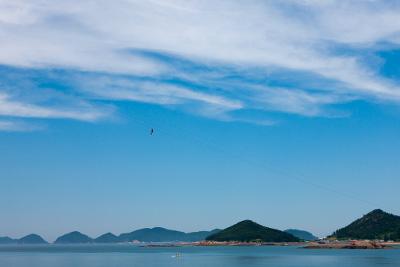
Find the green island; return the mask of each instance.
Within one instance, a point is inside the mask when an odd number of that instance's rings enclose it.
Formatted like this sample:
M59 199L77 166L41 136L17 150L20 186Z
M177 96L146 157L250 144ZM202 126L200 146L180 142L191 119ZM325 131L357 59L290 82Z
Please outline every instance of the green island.
M369 240L400 241L400 217L383 211L379 209L376 209L356 220L347 226L336 231L328 238L341 240L348 239Z
M256 223L250 220L244 220L217 233L209 236L205 239L208 241L217 241L221 242L228 241L251 242L297 242L302 241L293 235L279 230L266 227Z

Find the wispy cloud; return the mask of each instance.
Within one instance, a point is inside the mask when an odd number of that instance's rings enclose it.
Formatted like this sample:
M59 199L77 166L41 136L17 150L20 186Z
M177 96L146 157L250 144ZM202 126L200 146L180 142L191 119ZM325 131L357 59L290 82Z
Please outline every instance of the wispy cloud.
M44 106L20 102L12 99L8 95L0 94L0 116L30 118L53 118L70 119L86 121L94 121L107 116L107 113L101 110L96 110L92 105L88 104L73 108L71 107L56 107L52 108L48 106L44 107Z
M34 131L38 130L43 128L42 127L37 125L20 121L10 120L0 120L0 131L9 132L19 132Z
M2 43L0 54L0 64L27 69L65 69L66 73L58 73L55 82L73 84L75 98L84 102L78 111L68 106L57 108L46 103L32 103L28 100L12 99L4 94L1 99L0 115L9 116L52 118L64 118L93 121L105 116L92 101L99 98L115 101L136 101L176 107L205 116L234 121L235 111L252 109L295 114L306 116L335 116L342 114L331 107L357 99L400 102L399 80L388 79L379 72L380 64L370 60L369 55L380 49L391 49L400 47L400 4L394 1L313 1L309 0L265 1L185 1L181 0L151 1L120 0L116 1L32 1L26 0L0 1L0 36Z
M196 91L180 86L168 84L166 82L136 81L122 78L108 77L98 77L94 80L90 79L81 79L79 82L83 90L89 91L91 95L102 97L106 99L121 100L128 100L167 105L177 105L182 104L188 101L198 102L221 107L221 108L229 110L234 109L240 109L242 106L240 102L227 99L221 96L208 94Z

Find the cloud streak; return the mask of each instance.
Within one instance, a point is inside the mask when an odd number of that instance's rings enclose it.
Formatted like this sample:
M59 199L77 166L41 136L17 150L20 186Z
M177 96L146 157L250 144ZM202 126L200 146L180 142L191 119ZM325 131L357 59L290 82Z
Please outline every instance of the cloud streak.
M85 121L95 121L108 115L105 112L100 110L95 110L95 108L89 104L78 106L74 108L70 107L54 107L54 108L37 105L16 101L12 99L7 95L3 94L0 94L0 116L14 117L25 118L43 118L56 119L54 118L63 119L71 119Z
M73 94L82 98L86 105L85 112L75 112L70 107L58 108L10 99L7 95L1 95L0 116L10 116L51 118L64 118L91 121L105 117L91 101L101 98L113 101L135 101L176 107L205 116L234 121L234 113L239 110L251 110L270 111L310 116L334 116L338 114L330 107L357 99L386 102L400 102L399 80L388 79L379 72L379 66L368 56L380 50L400 48L400 4L393 1L365 1L361 2L288 0L279 2L269 1L139 1L132 0L106 1L40 1L18 0L14 1L0 1L0 36L2 43L0 54L0 64L17 68L43 70L68 70L63 75L57 74L58 83L67 82L77 90ZM316 89L315 80L320 81Z
M12 120L0 120L0 131L11 132L20 132L35 131L41 129L42 129L42 127L24 122Z

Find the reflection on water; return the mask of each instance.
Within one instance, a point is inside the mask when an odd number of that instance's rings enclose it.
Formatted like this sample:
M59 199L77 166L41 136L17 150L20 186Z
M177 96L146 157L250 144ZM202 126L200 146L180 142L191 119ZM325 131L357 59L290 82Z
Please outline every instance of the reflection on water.
M365 267L382 266L391 267L400 267L400 250L396 249L388 250L309 250L293 247L191 247L169 248L145 248L128 245L100 245L60 246L52 245L50 246L16 246L10 247L0 246L0 266L15 267L126 267L145 266L170 267L174 266L187 267L201 267L205 266L232 267L266 266L281 267Z

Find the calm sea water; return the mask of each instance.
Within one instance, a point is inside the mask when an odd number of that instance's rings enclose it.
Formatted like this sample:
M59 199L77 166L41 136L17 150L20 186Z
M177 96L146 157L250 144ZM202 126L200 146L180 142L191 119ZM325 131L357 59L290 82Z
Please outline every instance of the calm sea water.
M0 246L0 267L136 267L150 267L154 266L161 267L183 266L192 267L243 267L260 266L283 267L311 267L315 266L332 267L370 267L375 266L400 267L400 249L382 250L309 250L293 247L190 247L168 248L146 248L129 245L109 245L61 246L52 245L48 246ZM176 253L180 253L181 257L175 257Z

